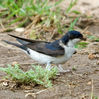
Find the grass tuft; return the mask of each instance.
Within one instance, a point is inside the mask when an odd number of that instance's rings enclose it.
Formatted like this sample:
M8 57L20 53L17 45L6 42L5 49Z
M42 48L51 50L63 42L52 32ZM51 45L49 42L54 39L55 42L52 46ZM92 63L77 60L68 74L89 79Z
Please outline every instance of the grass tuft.
M89 35L88 38L89 39L92 41L99 42L99 38L95 36Z
M73 12L71 10L76 4L78 0L71 0L71 1L67 9L66 10L66 14L71 13L69 12ZM75 13L75 12L74 11L74 13ZM78 14L78 13L77 12L77 14Z
M72 21L69 27L69 30L74 30L74 27L79 19L79 17L75 18L75 20L73 22Z
M90 43L86 42L80 42L76 44L75 47L76 48L81 49L87 47L87 45Z
M66 21L64 20L68 20L67 19L66 15L72 13L77 14L75 15L80 14L80 12L75 10L72 10L72 9L76 4L78 0L71 0L71 1L68 7L65 11L65 13L64 14L62 10L59 6L59 4L64 0L58 0L54 2L52 2L48 0L5 0L7 1L3 0L0 0L0 7L3 9L1 13L0 11L0 16L4 19L4 23L2 23L8 27L11 26L15 26L15 28L18 27L25 27L29 25L30 24L31 24L29 28L32 30L36 30L36 33L40 33L39 28L37 28L35 27L41 26L42 30L42 32L46 32L46 31L50 32L50 30L55 30L56 28L56 32L62 34L64 32L65 28L68 24L64 22ZM79 18L77 17L72 23L72 19L69 24L71 23L70 27L69 30L75 29L74 28L74 27L76 23ZM32 34L32 31L26 32L30 33L31 32ZM39 17L39 18L37 17L38 15ZM5 9L7 10L4 10ZM5 23L7 24L4 24Z
M52 79L56 76L57 72L57 68L56 67L52 68L49 72L48 70L43 68L40 66L34 66L33 64L33 69L31 69L25 72L21 69L20 68L18 64L13 65L15 66L10 65L9 64L7 68L0 67L0 71L4 71L7 75L6 78L9 79L10 79L19 83L26 84L35 83L33 84L43 85L45 87L51 87L52 85L52 83L50 79Z
M20 18L23 19L31 17L37 15L41 16L41 17L45 16L49 17L47 19L49 18L50 22L52 21L56 22L56 19L54 17L58 15L59 16L61 16L57 13L59 12L59 8L57 9L55 10L57 11L52 11L51 8L56 7L58 6L56 5L58 5L64 0L59 0L53 4L49 4L49 0L28 0L30 1L26 0L25 1L23 0L8 0L4 1L1 1L1 2L0 6L7 9L8 10L6 10L1 13L0 12L0 16L7 16L6 19L7 20L14 18L15 20L16 21L10 23L12 24L18 22L20 22Z

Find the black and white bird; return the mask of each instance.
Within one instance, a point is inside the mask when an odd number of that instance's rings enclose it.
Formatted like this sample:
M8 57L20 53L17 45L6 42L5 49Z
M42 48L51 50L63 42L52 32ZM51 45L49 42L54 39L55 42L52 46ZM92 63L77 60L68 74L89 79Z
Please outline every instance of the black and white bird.
M3 41L9 44L16 46L20 48L34 60L37 61L42 64L46 64L46 67L49 71L51 68L51 64L57 64L58 66L59 71L61 72L65 72L67 71L63 69L60 65L60 64L64 63L71 58L72 55L76 52L75 45L75 44L81 40L84 40L84 38L82 34L80 32L76 31L70 31L68 32L61 38L52 42L40 41L33 40L27 39L12 35L13 34L8 34L11 36L15 38L16 38L16 40L21 44L11 42L4 40Z

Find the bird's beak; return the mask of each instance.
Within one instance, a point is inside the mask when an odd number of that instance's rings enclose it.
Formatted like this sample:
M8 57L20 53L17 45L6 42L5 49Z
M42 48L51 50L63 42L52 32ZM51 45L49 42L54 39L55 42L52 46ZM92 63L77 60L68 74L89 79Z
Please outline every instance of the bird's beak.
M72 54L76 54L78 52L76 51Z
M87 38L83 37L80 39L86 41L86 39Z

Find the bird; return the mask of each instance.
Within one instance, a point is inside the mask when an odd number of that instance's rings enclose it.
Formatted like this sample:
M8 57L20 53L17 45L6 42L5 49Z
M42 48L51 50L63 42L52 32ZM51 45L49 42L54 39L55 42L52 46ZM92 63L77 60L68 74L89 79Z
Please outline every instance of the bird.
M51 42L37 40L33 40L24 38L10 34L7 34L10 36L16 38L16 40L20 43L9 42L11 41L3 40L3 41L7 43L15 46L22 49L22 50L34 60L41 64L46 64L46 69L51 70L52 67L51 64L56 64L59 71L60 72L67 72L67 70L64 70L61 65L62 64L64 63L71 58L74 53L76 53L75 44L81 41L81 40L85 40L84 36L78 31L74 30L70 31L69 31L62 36L61 38Z

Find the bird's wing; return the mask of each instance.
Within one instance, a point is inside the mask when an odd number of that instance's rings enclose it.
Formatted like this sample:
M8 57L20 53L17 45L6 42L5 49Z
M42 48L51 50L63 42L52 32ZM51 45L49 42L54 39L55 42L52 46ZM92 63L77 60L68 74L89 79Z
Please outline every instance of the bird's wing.
M58 50L56 47L56 50L51 50L51 49L46 47L46 43L47 44L51 42L41 41L32 40L24 38L23 38L9 34L11 36L15 38L16 38L16 40L26 47L38 52L44 54L49 55L55 57L61 56L64 55L64 49L62 49L58 48ZM54 46L53 45L53 47L54 47Z
M53 50L46 47L46 43L44 42L39 43L41 42L37 43L33 43L35 44L31 43L26 45L26 47L27 47L40 53L48 55L54 57L56 57L64 55L64 49L59 49Z
M7 34L10 36L16 38L17 41L24 45L31 43L36 43L39 42L37 43L41 42L45 42L47 41L40 41L28 39L20 37L10 34ZM49 42L47 42L47 43L48 43Z

